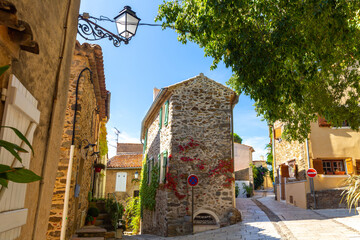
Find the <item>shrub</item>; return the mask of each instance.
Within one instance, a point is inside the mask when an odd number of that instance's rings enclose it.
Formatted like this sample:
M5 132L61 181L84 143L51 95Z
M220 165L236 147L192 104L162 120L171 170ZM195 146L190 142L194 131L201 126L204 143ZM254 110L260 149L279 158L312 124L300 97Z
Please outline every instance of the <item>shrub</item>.
M98 217L99 213L99 209L95 207L90 207L88 210L88 215L94 217Z

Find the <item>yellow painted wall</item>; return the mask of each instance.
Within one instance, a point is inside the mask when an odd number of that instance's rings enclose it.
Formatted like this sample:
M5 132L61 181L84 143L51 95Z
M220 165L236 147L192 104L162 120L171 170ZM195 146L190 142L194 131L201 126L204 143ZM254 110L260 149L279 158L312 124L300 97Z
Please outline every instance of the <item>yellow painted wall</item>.
M321 158L352 158L354 166L355 164L355 159L360 159L360 133L350 129L344 128L338 129L334 129L330 127L319 127L317 123L311 123L311 129L310 140L311 148L310 146L311 151L310 155L312 159Z
M290 196L293 196L293 205L296 206L306 209L306 200L307 182L303 181L301 182L286 183L285 187L286 203L291 204L290 201Z
M344 186L344 181L349 177L346 175L340 175L334 176L332 175L328 176L320 174L319 174L314 178L314 182L315 190L317 191L324 190L328 189L339 188Z

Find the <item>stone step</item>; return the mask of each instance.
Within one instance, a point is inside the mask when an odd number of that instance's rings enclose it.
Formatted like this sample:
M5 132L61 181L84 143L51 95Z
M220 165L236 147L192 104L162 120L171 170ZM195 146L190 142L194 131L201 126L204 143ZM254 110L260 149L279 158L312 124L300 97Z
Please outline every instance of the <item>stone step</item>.
M104 219L96 219L95 224L95 226L100 226L104 224Z
M72 237L71 240L105 240L105 238L103 237Z
M108 218L108 214L106 213L100 213L97 218L97 220L105 219Z
M106 240L108 238L115 238L115 231L109 231L111 232L107 232L105 235Z
M77 236L80 237L104 237L106 233L106 229L95 226L84 226L84 227L76 231Z

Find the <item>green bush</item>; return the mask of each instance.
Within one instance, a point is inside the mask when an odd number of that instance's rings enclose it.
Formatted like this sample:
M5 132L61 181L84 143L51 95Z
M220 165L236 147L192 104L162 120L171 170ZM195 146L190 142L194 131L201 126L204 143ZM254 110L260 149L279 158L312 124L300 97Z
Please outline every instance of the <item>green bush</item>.
M95 207L90 207L88 210L88 215L94 217L98 217L99 213L99 209Z
M119 222L122 218L124 209L123 205L119 203L114 199L108 198L107 200L106 198L105 207L107 212L110 216L111 220L111 223L115 231L118 228Z
M256 167L255 165L251 164L252 169L253 173L254 183L254 189L257 189L261 187L264 181L264 177L265 175L269 170L266 168L262 166Z
M237 183L235 185L235 196L238 197L239 193L239 187Z
M125 213L125 218L126 228L131 230L134 233L138 233L140 229L140 211L141 213L140 202L139 197L131 197L127 199L127 203Z

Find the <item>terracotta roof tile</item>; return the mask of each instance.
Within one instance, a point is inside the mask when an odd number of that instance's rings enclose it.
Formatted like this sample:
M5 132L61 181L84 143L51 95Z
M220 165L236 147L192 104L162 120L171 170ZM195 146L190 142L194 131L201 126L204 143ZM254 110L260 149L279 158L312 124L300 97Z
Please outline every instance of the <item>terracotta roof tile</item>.
M136 153L134 154L125 154L117 155L111 158L108 162L107 167L110 168L141 168L142 166L142 164L143 154Z

